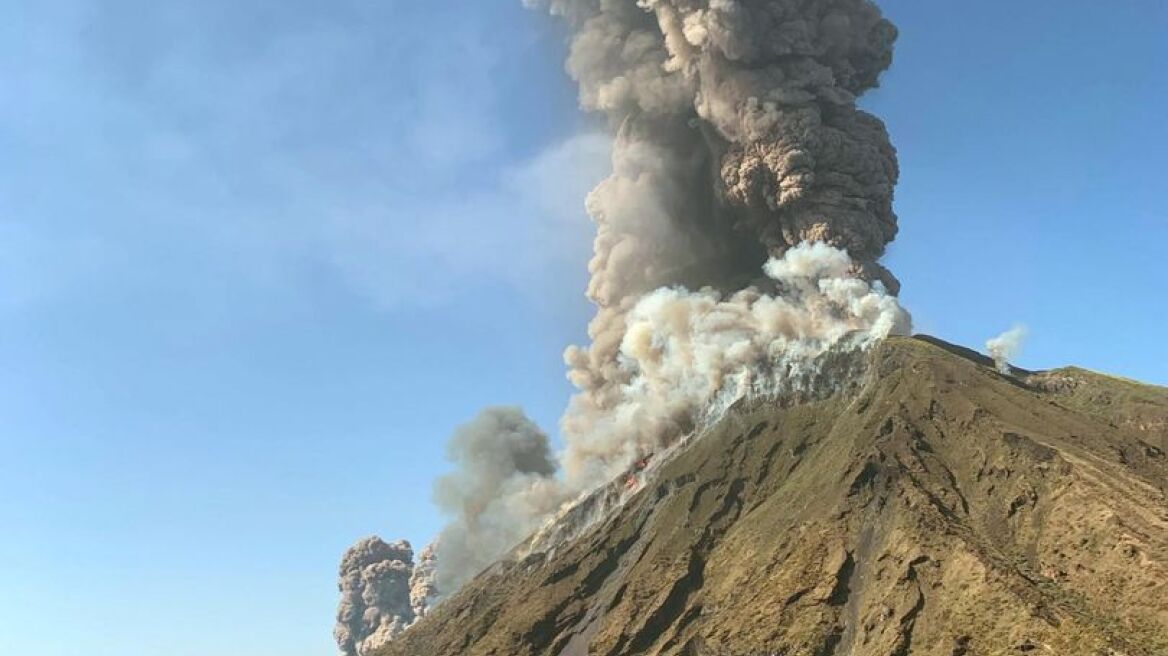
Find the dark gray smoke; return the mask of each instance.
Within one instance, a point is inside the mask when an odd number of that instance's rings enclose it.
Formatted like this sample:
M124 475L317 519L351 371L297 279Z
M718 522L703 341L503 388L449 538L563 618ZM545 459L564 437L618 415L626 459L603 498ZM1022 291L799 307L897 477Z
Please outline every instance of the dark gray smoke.
M413 569L413 550L408 542L387 543L376 537L360 540L346 552L341 561L339 585L341 600L338 608L334 636L342 653L346 656L364 656L401 633L416 619L410 603L410 580Z
M601 231L593 264L593 297L603 308L628 295L669 284L740 286L756 275L767 257L777 257L799 242L820 241L847 251L867 278L879 278L895 293L896 282L876 262L897 231L891 200L898 173L895 154L881 121L855 107L856 97L877 84L879 74L890 65L897 29L867 0L549 0L552 12L564 16L575 31L567 67L580 86L580 100L585 109L604 112L618 131L617 177L638 184L631 200L622 185L604 184L590 200ZM649 238L657 232L672 236L666 247ZM649 204L659 211L647 218L636 213ZM632 164L637 170L621 176L622 164Z
M440 510L451 518L437 540L435 584L439 592L454 591L466 580L492 563L537 527L542 518L562 502L562 493L554 476L558 466L550 450L548 437L516 407L486 408L473 420L457 429L447 445L447 456L455 469L435 483L434 498Z

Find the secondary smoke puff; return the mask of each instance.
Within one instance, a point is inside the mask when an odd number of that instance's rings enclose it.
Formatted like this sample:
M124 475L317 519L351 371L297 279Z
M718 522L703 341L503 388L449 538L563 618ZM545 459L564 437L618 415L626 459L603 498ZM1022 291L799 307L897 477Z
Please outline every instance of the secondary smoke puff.
M554 477L557 465L551 453L547 436L516 407L487 408L473 420L457 429L447 446L447 456L456 470L436 481L434 493L435 503L452 518L437 539L435 585L442 592L457 590L463 582L492 563L537 527L540 521L563 501L560 485Z
M334 636L342 653L348 656L363 656L397 636L416 619L410 603L410 579L413 568L413 550L407 541L387 543L376 537L370 537L358 542L344 554L339 571L341 600L338 608Z
M1024 326L1018 325L996 337L989 339L986 343L987 350L994 361L999 372L1007 375L1011 373L1010 361L1014 359L1020 351L1027 332Z

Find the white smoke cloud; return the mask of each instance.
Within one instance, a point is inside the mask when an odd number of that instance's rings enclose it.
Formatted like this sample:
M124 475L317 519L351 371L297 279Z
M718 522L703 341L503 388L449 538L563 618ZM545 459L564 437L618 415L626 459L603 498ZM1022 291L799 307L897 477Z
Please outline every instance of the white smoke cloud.
M986 341L986 347L990 356L994 361L999 372L1007 375L1011 373L1010 361L1014 359L1020 351L1028 332L1026 327L1022 325L1017 325L1001 334Z
M581 393L574 397L561 423L567 447L564 459L569 485L581 490L607 480L638 458L664 447L701 424L704 414L744 397L775 395L788 391L785 386L801 378L822 354L852 335L861 346L891 334L908 332L911 318L879 282L869 282L855 275L847 252L819 243L798 245L764 265L772 293L752 287L728 295L709 287L694 292L681 287L660 288L644 296L626 313L616 361L624 382L599 408L592 395ZM566 357L574 372L577 361L587 361L582 350L569 350Z

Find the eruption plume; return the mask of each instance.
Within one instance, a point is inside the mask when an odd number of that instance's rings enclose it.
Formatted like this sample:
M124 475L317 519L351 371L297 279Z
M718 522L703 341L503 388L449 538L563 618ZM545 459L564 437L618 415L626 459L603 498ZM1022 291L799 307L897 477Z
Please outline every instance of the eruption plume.
M1025 326L1018 325L995 337L987 340L986 347L999 372L1007 375L1011 373L1010 361L1014 359L1020 350L1027 333Z
M516 409L490 410L455 434L449 452L459 471L437 483L436 500L454 520L440 535L436 566L438 591L444 595L506 552L571 500L627 471L631 464L678 441L739 398L780 394L810 383L822 385L821 358L831 350L864 348L888 334L908 332L911 320L895 299L900 283L878 261L898 230L891 200L899 166L882 121L858 109L855 102L890 64L897 31L868 0L524 0L563 18L573 31L566 69L578 83L582 108L605 115L614 134L612 174L589 194L586 205L597 229L587 294L598 310L589 327L590 345L565 351L569 379L578 389L561 421L563 474L548 451L546 437Z
M891 197L898 173L895 152L880 120L856 108L856 100L890 64L897 29L867 0L551 0L542 3L574 29L567 69L579 84L582 107L605 114L616 131L612 176L594 190L586 203L597 225L588 294L598 311L588 330L592 345L566 351L570 380L580 389L563 420L568 479L590 480L675 437L714 396L729 394L779 360L806 359L822 351L849 329L873 330L876 336L908 329L908 320L892 298L900 283L876 261L897 232ZM683 328L703 350L705 371L696 375L687 349L667 349L648 359L638 357L635 340L660 347L677 323L699 318ZM881 321L832 308L832 279L887 313ZM763 309L781 308L786 322L781 331L752 315ZM702 307L720 317L751 317L745 326L683 311ZM673 320L646 316L663 310L674 312ZM671 356L675 372L653 360ZM795 265L817 273L800 279Z

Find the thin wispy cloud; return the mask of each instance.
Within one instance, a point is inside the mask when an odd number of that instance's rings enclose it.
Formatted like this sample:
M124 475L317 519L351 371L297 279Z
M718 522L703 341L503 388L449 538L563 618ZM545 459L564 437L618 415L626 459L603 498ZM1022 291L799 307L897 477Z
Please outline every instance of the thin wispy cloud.
M519 47L478 24L445 24L446 41L434 41L417 23L437 16L411 16L408 8L358 3L294 14L271 2L228 11L225 3L191 5L114 2L87 9L75 2L24 9L25 30L5 47L27 67L10 71L17 94L4 107L5 141L13 141L15 158L0 166L0 228L34 244L86 243L87 274L69 277L59 261L8 263L0 289L14 300L89 293L104 279L161 290L168 287L192 298L221 295L217 282L227 276L235 288L298 296L306 271L332 271L335 280L380 309L442 301L445 291L480 282L523 288L582 276L590 228L580 198L607 166L606 146L598 137L576 137L531 155L517 157L505 142L509 128L500 112L499 68ZM504 235L523 232L523 244L499 244ZM25 255L42 249L19 247Z

